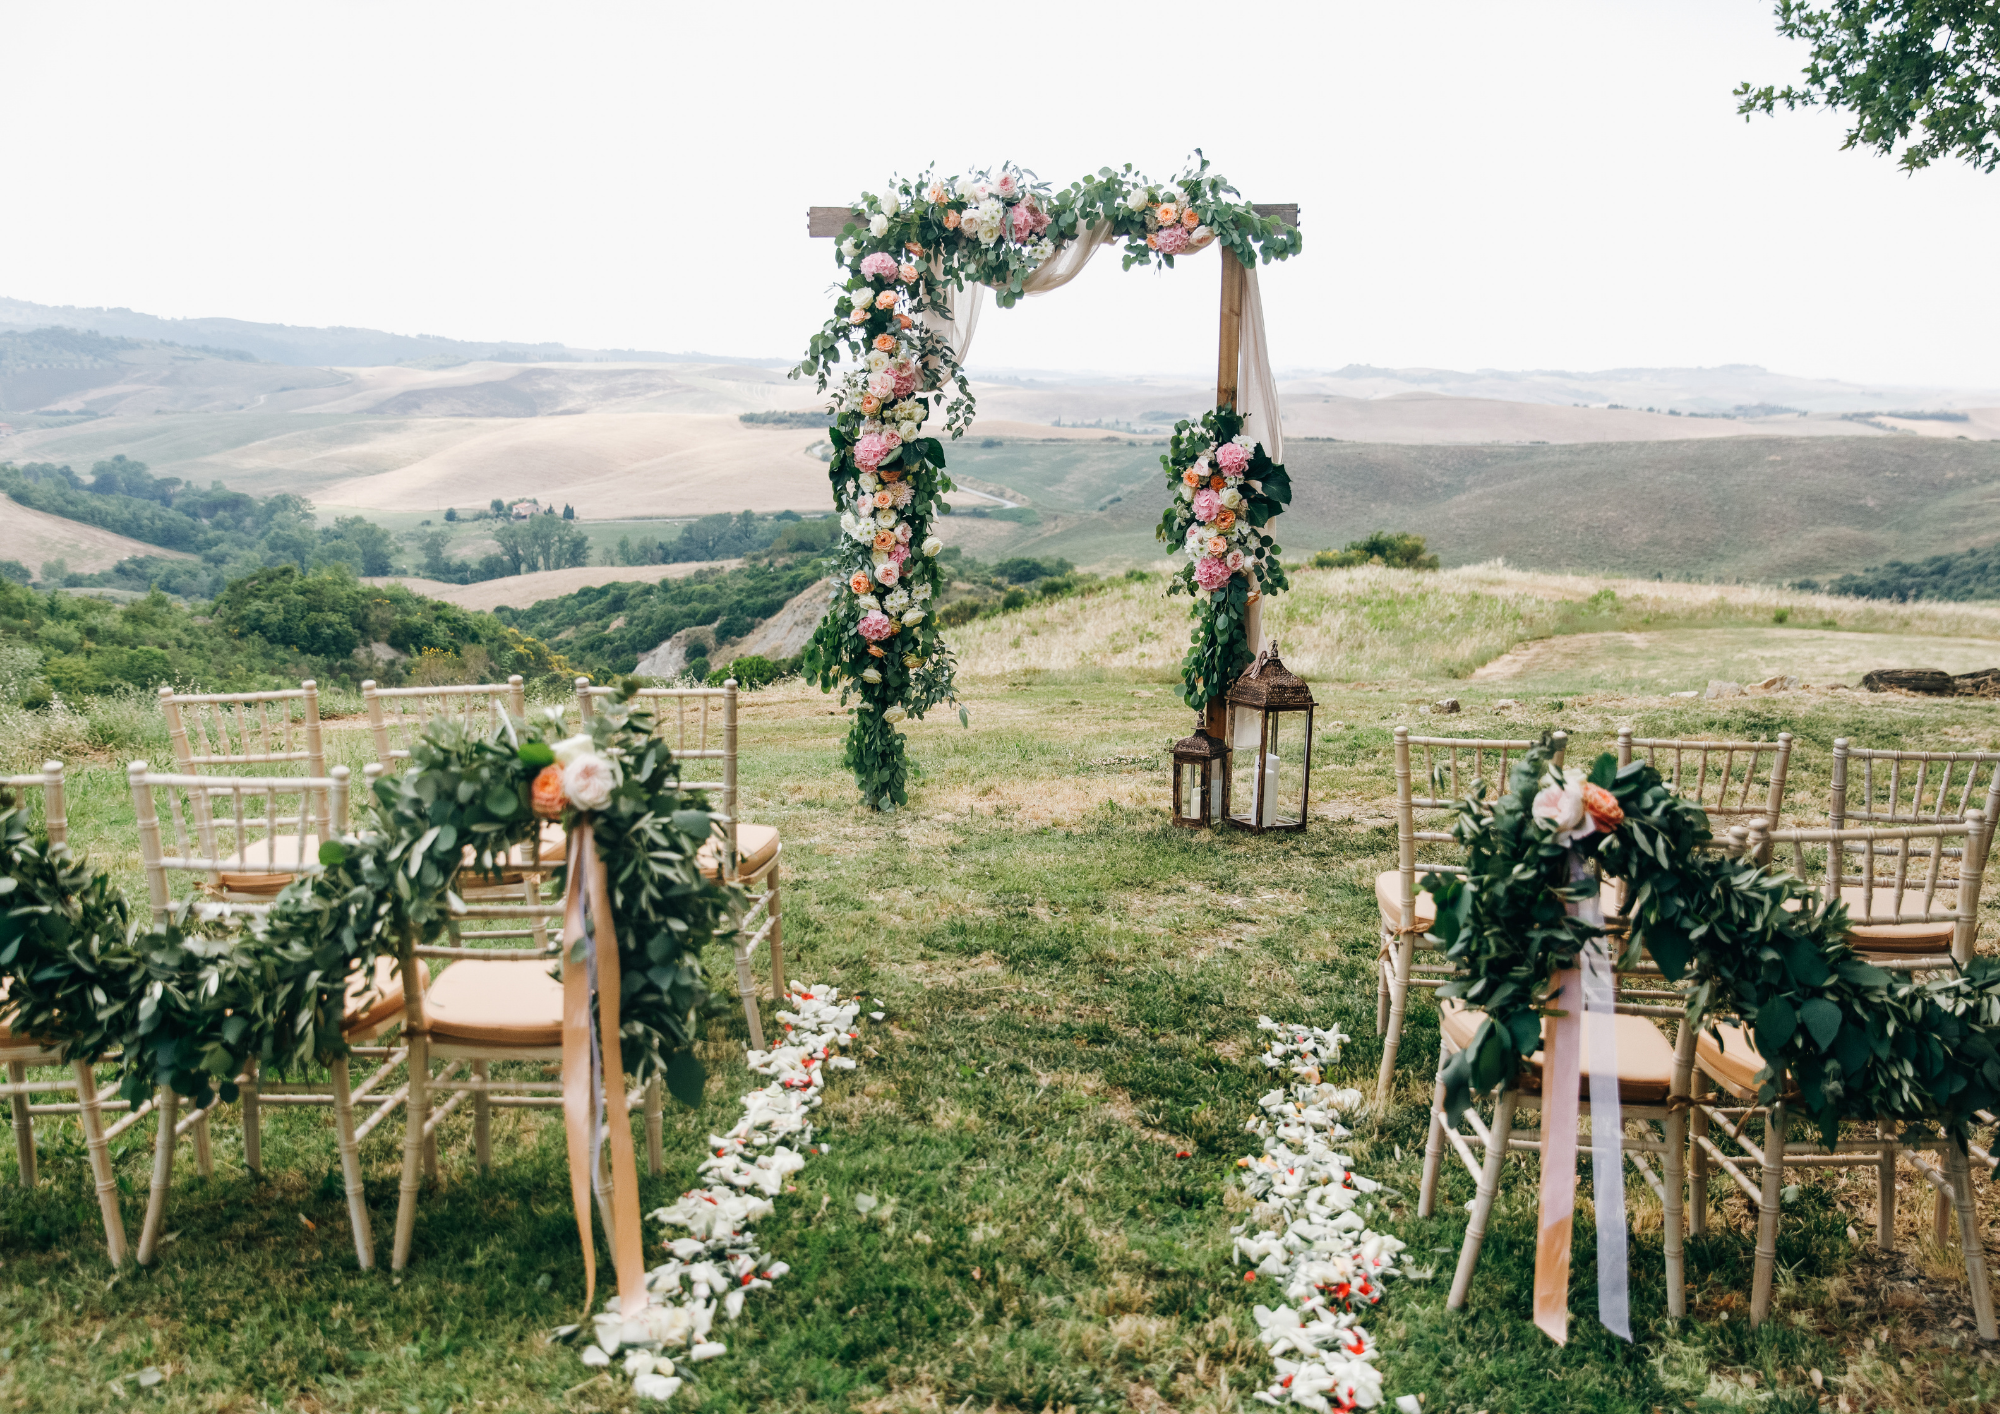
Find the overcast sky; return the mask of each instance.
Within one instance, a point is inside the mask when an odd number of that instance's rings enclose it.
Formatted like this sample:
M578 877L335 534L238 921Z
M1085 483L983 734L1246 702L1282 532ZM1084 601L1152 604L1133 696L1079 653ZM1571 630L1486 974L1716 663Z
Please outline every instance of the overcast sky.
M994 7L557 3L105 4L12 0L0 8L7 114L0 122L0 295L56 304L121 305L152 313L756 356L793 357L826 315L831 243L806 239L804 211L933 162L952 172L1013 160L1058 183L1107 163L1169 177L1197 146L1252 200L1302 204L1305 253L1264 275L1273 358L1282 369L1372 365L1520 369L1756 363L1798 375L1964 386L2000 384L1999 177L1943 166L1910 178L1876 155L1840 151L1841 123L1820 112L1738 119L1730 88L1795 77L1801 53L1778 39L1765 0L1570 3L1016 4ZM1213 368L1216 256L1164 273L1120 273L1109 255L1073 286L981 324L978 366L1201 372Z

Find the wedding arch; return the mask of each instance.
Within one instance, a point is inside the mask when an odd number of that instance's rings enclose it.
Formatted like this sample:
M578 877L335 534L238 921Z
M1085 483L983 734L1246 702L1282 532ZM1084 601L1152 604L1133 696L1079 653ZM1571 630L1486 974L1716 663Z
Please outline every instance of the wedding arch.
M841 206L810 208L809 235L837 239L842 278L832 312L791 376L814 376L833 413L829 475L843 530L836 554L843 581L805 652L806 673L853 711L844 759L871 809L905 804L908 763L899 722L955 700L955 656L939 631L935 603L944 586L935 522L951 489L941 439L924 434L925 422L941 408L947 436L957 438L970 426L975 404L963 367L988 290L1003 308L1070 283L1102 248L1119 246L1122 266L1164 265L1214 246L1220 249L1222 283L1216 409L1177 425L1165 467L1174 496L1159 533L1187 557L1172 589L1194 596L1197 625L1184 667L1183 696L1221 737L1224 693L1255 655L1261 592L1284 587L1276 546L1264 528L1289 500L1276 387L1268 357L1257 266L1301 251L1297 206L1247 204L1197 151L1197 162L1171 181L1153 181L1129 166L1101 170L1058 190L1015 166L944 178L930 169Z

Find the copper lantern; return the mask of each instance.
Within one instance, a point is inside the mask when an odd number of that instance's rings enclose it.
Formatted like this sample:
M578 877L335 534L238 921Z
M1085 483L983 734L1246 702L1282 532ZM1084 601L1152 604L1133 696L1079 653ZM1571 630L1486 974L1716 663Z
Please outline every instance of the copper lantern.
M1234 784L1224 798L1248 805L1248 811L1229 813L1232 823L1258 833L1268 830L1305 831L1309 797L1314 701L1306 683L1285 667L1273 639L1227 693L1235 769L1249 768L1248 780Z
M1198 720L1195 733L1175 743L1172 749L1173 769L1173 822L1188 827L1206 827L1218 825L1227 814L1228 804L1230 748L1225 742L1209 734Z

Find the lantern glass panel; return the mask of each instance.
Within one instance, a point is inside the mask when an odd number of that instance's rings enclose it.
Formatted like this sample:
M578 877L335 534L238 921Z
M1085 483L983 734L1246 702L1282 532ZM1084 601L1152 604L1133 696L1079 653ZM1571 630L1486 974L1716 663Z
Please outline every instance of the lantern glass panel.
M1236 706L1234 711L1231 801L1233 821L1262 828L1298 828L1303 818L1306 740L1310 710L1263 710Z

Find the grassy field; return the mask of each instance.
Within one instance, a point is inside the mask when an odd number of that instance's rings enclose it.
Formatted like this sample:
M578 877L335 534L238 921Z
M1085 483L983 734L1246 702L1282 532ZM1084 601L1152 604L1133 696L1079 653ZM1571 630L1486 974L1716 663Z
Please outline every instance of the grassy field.
M1622 633L1607 613L1649 613L1669 631L1750 634L1773 612L1749 594L1586 609L1601 583L1375 573L1313 578L1294 599L1293 637L1324 620L1313 821L1302 837L1177 832L1164 821L1164 746L1187 722L1160 668L1061 655L1014 663L1000 636L1037 626L1032 613L981 622L965 634L970 731L946 717L911 728L921 773L906 812L864 816L837 763L844 722L827 698L794 683L745 699L745 817L782 827L792 973L883 999L862 1068L831 1083L823 1116L832 1153L814 1159L759 1234L795 1271L752 1303L676 1404L711 1411L1235 1410L1267 1375L1249 1313L1260 1293L1229 1262L1233 1160L1256 1144L1239 1129L1266 1088L1256 1017L1339 1025L1354 1036L1337 1079L1366 1088L1380 1053L1373 1035L1374 874L1393 863L1391 727L1445 725L1416 708L1449 691L1464 704L1450 730L1517 736L1559 726L1592 750L1627 722L1652 735L1800 735L1792 782L1800 818L1824 807L1831 743L2000 748L2000 705L1815 691L1704 702L1633 693L1570 656L1491 683L1465 676L1518 642L1561 628ZM109 1272L74 1128L43 1122L44 1185L0 1190L0 1401L23 1410L95 1410L127 1398L174 1410L612 1410L635 1406L546 1334L576 1316L581 1284L555 1118L497 1122L494 1171L476 1174L465 1121L445 1125L442 1184L425 1194L412 1268L400 1277L355 1271L327 1113L267 1114L265 1177L244 1172L232 1114L217 1116L216 1177L198 1180L184 1154L167 1225L177 1235L153 1271ZM1572 1344L1553 1348L1528 1322L1535 1169L1513 1163L1468 1312L1443 1310L1470 1182L1448 1174L1440 1217L1414 1216L1436 1013L1416 1002L1392 1105L1357 1121L1352 1160L1393 1190L1380 1220L1437 1279L1397 1283L1367 1323L1384 1344L1388 1391L1444 1411L1983 1410L2000 1401L2000 1364L1968 1340L1957 1254L1927 1245L1928 1194L1907 1169L1900 1258L1879 1258L1847 1237L1870 1229L1873 1182L1808 1178L1781 1231L1778 1319L1748 1330L1751 1219L1720 1183L1709 1235L1690 1246L1692 1320L1665 1320L1658 1207L1632 1183L1634 1346L1595 1327L1587 1216L1579 1226ZM138 885L121 762L166 744L143 702L6 736L10 766L60 745L76 766L72 821L95 858ZM692 1185L707 1133L731 1123L744 1089L739 1016L713 1028L709 1095L699 1111L668 1110L666 1176L642 1180L648 1209ZM1837 642L1889 637L1926 662L1924 633L1979 639L1996 631L1977 609L1834 606ZM1179 649L1178 607L1144 616L1108 594L1040 628L1087 641L1120 614ZM381 1133L363 1151L378 1236L394 1211L398 1140ZM146 1185L145 1138L118 1159L131 1223ZM329 736L340 759L359 765L366 737L344 719ZM1993 1253L2000 1192L1979 1195ZM128 1377L151 1365L167 1378L143 1393Z

